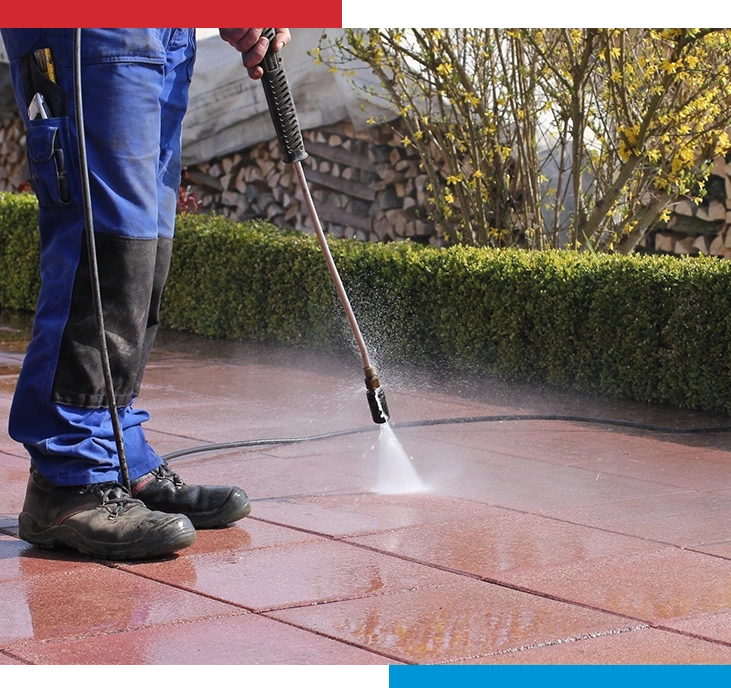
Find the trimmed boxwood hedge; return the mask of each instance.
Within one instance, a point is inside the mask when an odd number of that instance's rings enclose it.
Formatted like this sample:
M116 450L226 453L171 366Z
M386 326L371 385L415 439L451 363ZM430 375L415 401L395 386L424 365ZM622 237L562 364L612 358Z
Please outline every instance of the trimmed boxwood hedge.
M330 240L331 250L376 366L396 364L430 365L494 375L513 381L550 384L555 387L731 415L731 261L700 257L590 255L558 251L539 252L458 247L439 249L409 243L374 244L348 240ZM334 351L356 348L315 236L280 230L265 222L236 223L217 216L181 215L178 220L171 270L163 301L162 326L215 338L282 343ZM34 196L0 194L0 307L32 311L39 285L36 207Z
M0 193L0 307L22 311L34 311L40 284L40 252L37 216L38 208L36 197L30 194L12 194Z

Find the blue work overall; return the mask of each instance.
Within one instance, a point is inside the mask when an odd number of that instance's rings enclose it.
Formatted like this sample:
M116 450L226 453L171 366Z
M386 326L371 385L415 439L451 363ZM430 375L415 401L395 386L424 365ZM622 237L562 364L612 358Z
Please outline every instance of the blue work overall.
M158 327L160 299L169 268L181 166L181 137L196 49L194 29L82 29L81 34L81 68L85 131L97 259L107 343L131 481L158 466L162 461L146 441L142 426L150 414L133 406ZM103 376L90 279L78 151L73 68L74 45L72 29L2 29L2 36L9 57L14 93L27 127L28 164L39 205L42 280L31 340L21 370L9 417L9 435L25 446L38 470L54 485L69 486L120 480L119 463ZM46 110L38 112L39 93ZM49 55L50 49L51 71L42 57Z

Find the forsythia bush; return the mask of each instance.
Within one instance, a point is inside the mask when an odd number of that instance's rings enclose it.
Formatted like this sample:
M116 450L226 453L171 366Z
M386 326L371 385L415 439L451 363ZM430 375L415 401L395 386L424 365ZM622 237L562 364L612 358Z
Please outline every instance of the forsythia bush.
M631 252L647 231L668 214L671 203L682 195L700 200L713 158L729 152L731 72L728 59L731 48L731 29L568 28L532 29L489 28L377 29L345 29L344 35L324 36L313 58L345 72L369 98L387 104L405 126L404 145L415 147L428 180L432 219L443 228L447 241L464 244L541 249L562 248ZM364 65L379 78L377 87L357 77Z

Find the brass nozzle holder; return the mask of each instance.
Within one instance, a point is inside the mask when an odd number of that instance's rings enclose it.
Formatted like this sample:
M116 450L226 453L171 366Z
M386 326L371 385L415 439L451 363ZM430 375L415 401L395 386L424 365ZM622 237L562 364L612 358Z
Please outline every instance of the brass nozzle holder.
M380 382L375 369L371 366L364 368L365 376L365 382L367 390L374 391L380 387Z

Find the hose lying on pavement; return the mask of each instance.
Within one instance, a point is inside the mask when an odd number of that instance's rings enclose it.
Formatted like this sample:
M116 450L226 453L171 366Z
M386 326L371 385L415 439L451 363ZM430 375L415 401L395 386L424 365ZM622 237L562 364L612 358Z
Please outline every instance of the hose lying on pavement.
M492 422L519 421L558 421L597 424L629 428L665 434L711 434L731 431L731 426L688 428L673 428L632 421L581 416L552 414L508 414L504 415L458 417L394 423L390 424L396 429L445 425ZM377 425L337 431L321 434L295 438L281 438L242 440L215 444L208 444L172 452L162 457L166 461L198 453L244 448L290 444L315 441L371 432L381 427Z

